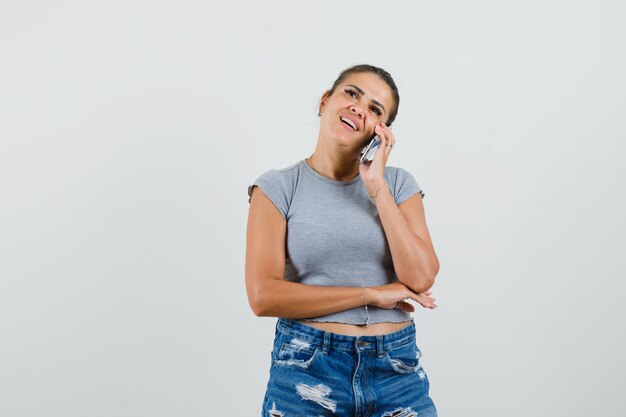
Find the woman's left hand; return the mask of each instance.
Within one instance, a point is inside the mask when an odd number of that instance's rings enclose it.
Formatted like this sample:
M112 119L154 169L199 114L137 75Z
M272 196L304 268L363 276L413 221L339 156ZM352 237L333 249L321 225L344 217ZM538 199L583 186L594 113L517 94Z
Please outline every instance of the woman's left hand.
M413 300L423 307L432 309L436 308L435 300L432 296L432 292L429 290L422 293L416 293L411 290L405 285L400 282L396 282L384 285L366 288L366 299L369 305L385 309L399 309L406 312L412 312L415 310L413 305L406 300Z
M384 180L384 170L392 148L396 141L391 129L381 122L375 126L375 133L378 135L381 142L378 149L375 154L373 160L365 162L359 166L360 175L366 187L370 193L374 192Z

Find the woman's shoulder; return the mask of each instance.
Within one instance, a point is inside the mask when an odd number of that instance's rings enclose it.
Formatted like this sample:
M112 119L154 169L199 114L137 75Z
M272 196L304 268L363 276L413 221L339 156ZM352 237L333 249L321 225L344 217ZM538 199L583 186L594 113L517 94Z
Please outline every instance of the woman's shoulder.
M260 186L266 194L277 196L281 195L285 196L292 193L294 188L294 184L297 182L303 167L304 159L286 167L275 169L270 169L262 173L253 183L248 186L248 196L251 197L254 186Z
M385 176L389 179L395 179L409 177L414 178L413 176L408 170L401 167L390 166L386 166L385 169Z
M419 193L423 199L425 195L413 175L406 169L399 167L387 166L385 169L385 178L391 189L397 204L399 204L414 194Z
M296 179L303 168L302 164L304 163L304 159L291 165L281 168L270 169L262 173L257 179L265 180L267 181L288 183Z

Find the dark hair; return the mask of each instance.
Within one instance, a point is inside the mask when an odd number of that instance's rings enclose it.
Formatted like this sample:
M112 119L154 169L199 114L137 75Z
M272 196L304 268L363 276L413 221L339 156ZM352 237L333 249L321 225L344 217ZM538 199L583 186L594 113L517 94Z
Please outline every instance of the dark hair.
M362 64L360 65L356 65L343 70L333 84L330 90L329 90L324 94L329 96L333 94L338 85L345 80L346 77L354 73L371 73L375 74L388 85L392 92L395 104L390 110L388 119L385 125L390 126L395 119L397 114L400 101L398 89L390 73L381 68L366 64Z

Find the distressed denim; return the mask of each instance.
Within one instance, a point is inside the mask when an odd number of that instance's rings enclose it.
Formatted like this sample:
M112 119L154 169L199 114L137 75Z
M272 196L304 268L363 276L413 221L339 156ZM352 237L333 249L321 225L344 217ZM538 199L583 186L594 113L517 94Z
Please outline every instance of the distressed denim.
M294 320L280 318L277 323L269 380L262 410L262 417L311 417L328 416L373 417L437 417L436 407L429 395L429 382L425 370L420 364L421 353L416 344L414 323L396 332L377 336L349 336L323 331Z

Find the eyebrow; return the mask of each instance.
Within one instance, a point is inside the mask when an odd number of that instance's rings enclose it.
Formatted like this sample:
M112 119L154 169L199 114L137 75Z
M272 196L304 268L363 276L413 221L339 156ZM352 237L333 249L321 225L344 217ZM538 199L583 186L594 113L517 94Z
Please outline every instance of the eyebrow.
M365 93L362 89L355 85L349 85L347 86L352 87L358 91L361 95L365 95ZM376 100L373 99L370 101L383 109L383 111L386 111L385 107L379 102Z

